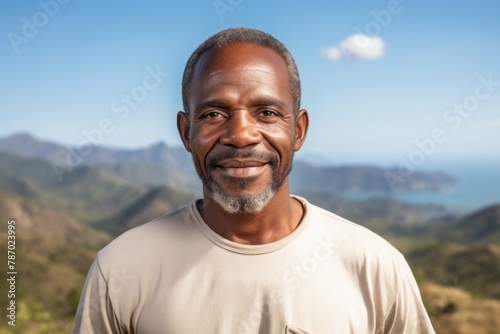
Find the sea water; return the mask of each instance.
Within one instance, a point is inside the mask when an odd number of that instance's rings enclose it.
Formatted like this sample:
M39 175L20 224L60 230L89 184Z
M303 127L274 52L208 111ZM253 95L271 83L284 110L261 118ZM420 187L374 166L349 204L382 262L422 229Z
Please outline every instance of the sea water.
M485 162L464 161L446 164L436 169L456 178L459 182L452 189L438 193L421 192L409 193L396 192L384 193L371 192L353 193L340 193L341 196L350 199L365 199L373 197L386 197L401 201L419 204L425 204L432 203L445 205L449 211L456 213L463 214L475 211L493 204L500 204L500 163L496 162Z

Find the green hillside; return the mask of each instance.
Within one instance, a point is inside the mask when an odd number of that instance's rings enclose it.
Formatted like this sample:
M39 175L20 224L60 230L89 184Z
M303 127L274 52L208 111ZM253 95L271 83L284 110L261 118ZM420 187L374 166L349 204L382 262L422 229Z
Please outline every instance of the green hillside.
M108 232L114 235L120 234L129 229L140 225L152 220L181 206L187 204L193 199L193 195L170 187L159 187L151 190L136 201L128 206L118 214L102 221L96 224L95 226Z
M496 245L487 245L489 244L470 246L457 244L441 243L433 243L433 244L415 248L406 255L408 260L414 271L420 276L420 280L427 280L439 284L452 284L468 291L479 297L494 298L500 300L500 247Z
M108 234L93 229L79 222L66 214L42 207L29 201L6 194L0 194L0 210L2 222L14 218L16 222L16 267L17 273L16 289L17 323L14 331L3 322L0 326L0 332L13 333L67 333L76 309L80 294L88 269L96 254L97 250L109 242L111 238ZM7 229L3 228L0 232L0 238L6 240ZM6 245L2 242L2 252L6 253ZM2 270L2 283L6 278Z
M500 205L493 205L473 213L462 218L451 225L443 227L437 232L440 238L446 240L452 240L456 242L469 243L476 243L480 242L487 243L495 243L500 245Z
M387 198L371 198L363 200L349 200L337 195L322 193L301 193L300 195L306 198L312 203L335 213L354 222L365 226L373 230L378 233L385 233L394 232L398 234L403 234L425 225L428 220L433 217L447 214L446 208L440 205L429 204L425 205L415 204L402 202Z
M61 183L58 178L49 161L32 158L23 158L12 154L0 152L0 191L8 192L31 200L41 205L61 211L88 222L118 213L123 208L147 192L146 186L133 183L118 176L108 169L103 167L80 166L65 175Z

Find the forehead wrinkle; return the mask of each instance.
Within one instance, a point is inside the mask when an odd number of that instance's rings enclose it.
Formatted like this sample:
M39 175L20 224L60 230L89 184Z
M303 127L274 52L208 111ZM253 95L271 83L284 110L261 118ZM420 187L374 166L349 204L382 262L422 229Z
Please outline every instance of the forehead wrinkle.
M264 92L266 90L273 91L278 93L281 87L288 92L289 90L289 85L288 81L280 81L279 78L272 69L267 66L260 66L257 68L248 68L241 70L232 70L228 71L224 70L216 71L209 74L198 82L198 85L204 85L209 90L210 94L216 92L220 89L234 88L237 90L243 90L252 95L260 91ZM264 74L263 76L254 75L256 72ZM255 84L257 85L248 85L249 83Z
M245 66L241 69L236 68L233 70L219 70L206 74L204 79L202 74L201 82L207 80L209 82L222 75L222 76L231 75L231 77L241 77L246 74L250 74L250 79L253 75L251 74L258 73L262 73L266 75L272 76L273 78L277 77L274 70L268 66L260 66L254 66L251 68L247 68L250 66ZM252 81L257 81L256 79Z

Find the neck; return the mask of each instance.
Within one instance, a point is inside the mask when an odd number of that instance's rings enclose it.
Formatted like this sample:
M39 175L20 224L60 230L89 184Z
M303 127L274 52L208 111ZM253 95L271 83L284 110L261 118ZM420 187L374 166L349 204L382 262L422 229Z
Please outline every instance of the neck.
M201 216L210 228L223 237L231 241L242 244L256 245L270 243L281 239L287 236L293 232L300 222L304 211L301 203L289 195L288 184L286 181L261 212L249 214L230 214L225 211L208 195L206 188L203 202L198 206Z

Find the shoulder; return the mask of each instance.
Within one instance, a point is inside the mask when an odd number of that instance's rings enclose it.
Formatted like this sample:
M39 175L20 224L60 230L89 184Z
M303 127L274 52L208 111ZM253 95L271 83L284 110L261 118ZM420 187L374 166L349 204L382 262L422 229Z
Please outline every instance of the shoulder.
M171 249L176 248L179 242L182 242L186 235L192 234L196 228L193 223L190 212L192 203L144 224L127 231L116 238L99 252L98 256L100 264L104 268L134 261L138 263L142 263L146 262L159 254L171 253Z
M382 274L390 281L395 282L400 275L400 269L407 266L405 258L398 250L382 237L365 227L351 221L336 214L309 203L307 203L307 207L310 212L310 216L309 228L316 237L322 239L330 245L336 251L337 259L345 268L355 276L359 276L363 273L369 276Z
M334 213L309 203L309 207L311 211L311 224L315 229L320 230L324 233L334 236L337 241L347 247L348 245L362 251L373 251L378 249L385 254L387 253L399 256L401 255L399 251L392 246L389 242L379 235L365 227L349 220Z

